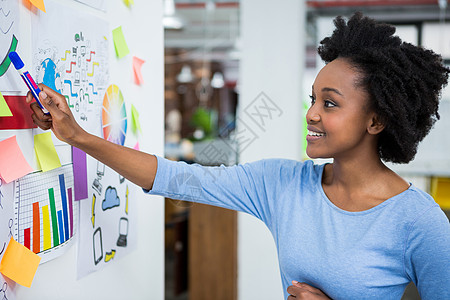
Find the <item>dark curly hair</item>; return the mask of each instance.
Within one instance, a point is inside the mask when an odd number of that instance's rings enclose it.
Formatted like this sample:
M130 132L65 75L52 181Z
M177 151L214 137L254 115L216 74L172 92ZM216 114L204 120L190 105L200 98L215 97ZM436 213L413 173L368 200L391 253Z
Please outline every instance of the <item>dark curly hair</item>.
M339 57L347 59L363 75L358 85L364 88L369 94L371 107L385 126L384 130L379 134L378 145L378 151L381 159L395 163L408 163L413 159L417 151L418 144L427 135L437 119L439 119L438 108L441 89L447 84L448 76L450 69L444 66L441 56L431 51L402 41L398 36L394 36L395 27L387 24L379 23L357 11L347 22L340 16L333 20L336 28L331 36L322 40L318 49L319 56L327 63Z

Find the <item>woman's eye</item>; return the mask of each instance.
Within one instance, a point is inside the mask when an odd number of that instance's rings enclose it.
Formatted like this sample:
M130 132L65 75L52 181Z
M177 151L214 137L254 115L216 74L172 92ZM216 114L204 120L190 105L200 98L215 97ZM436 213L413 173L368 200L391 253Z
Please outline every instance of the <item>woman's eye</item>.
M315 102L315 99L312 95L309 96L311 100L310 102L312 106Z
M324 102L324 106L327 107L334 107L337 105L332 102L328 100L325 100Z

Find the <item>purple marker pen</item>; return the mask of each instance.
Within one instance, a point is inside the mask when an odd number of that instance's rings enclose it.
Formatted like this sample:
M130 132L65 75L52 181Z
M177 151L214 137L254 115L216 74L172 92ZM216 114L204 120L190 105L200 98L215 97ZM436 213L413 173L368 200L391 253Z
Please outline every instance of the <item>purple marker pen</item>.
M41 91L27 70L26 70L23 62L17 53L13 51L9 53L9 57L14 66L17 70L28 87L37 102L45 114L49 114L48 110L40 103L39 98L39 94Z

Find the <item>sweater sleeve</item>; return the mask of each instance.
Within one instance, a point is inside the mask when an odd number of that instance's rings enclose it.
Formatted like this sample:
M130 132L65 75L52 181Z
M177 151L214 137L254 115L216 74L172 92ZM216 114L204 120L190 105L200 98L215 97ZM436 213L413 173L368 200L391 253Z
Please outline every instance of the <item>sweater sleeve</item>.
M433 299L450 299L450 226L449 221L439 206L433 206L424 213L412 224L407 241L405 255L405 268L407 274L418 288L422 300Z
M196 164L188 164L184 162L171 161L156 155L158 164L156 176L153 185L152 190L144 192L174 199L201 203L244 212L254 216L260 219L268 225L271 223L272 211L268 195L276 195L277 178L275 175L270 181L265 178L265 173L276 174L277 165L276 160L264 160L228 167L224 166L216 167L207 167Z

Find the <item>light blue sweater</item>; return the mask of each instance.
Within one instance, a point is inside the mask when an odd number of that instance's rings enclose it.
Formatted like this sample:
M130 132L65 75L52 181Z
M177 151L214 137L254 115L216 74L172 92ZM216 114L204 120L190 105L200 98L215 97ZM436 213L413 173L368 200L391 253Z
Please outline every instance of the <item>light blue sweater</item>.
M292 280L307 283L320 289L333 299L400 299L407 284L412 281L418 288L422 299L450 299L450 227L448 219L440 208L430 196L412 185L405 191L368 210L359 212L348 212L337 207L326 197L321 184L323 165L314 165L312 161L300 162L282 159L268 159L231 167L205 167L170 161L157 156L158 162L157 172L153 187L149 193L182 200L193 201L245 212L262 220L270 229L277 247L285 299L288 295L286 291Z

